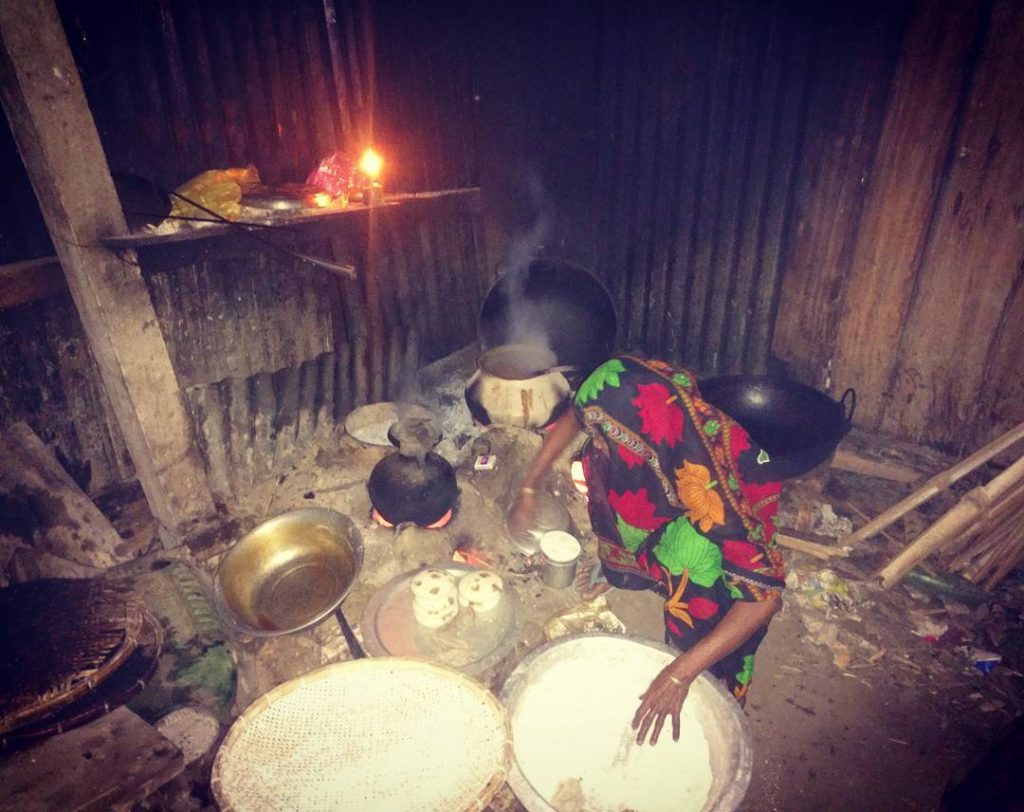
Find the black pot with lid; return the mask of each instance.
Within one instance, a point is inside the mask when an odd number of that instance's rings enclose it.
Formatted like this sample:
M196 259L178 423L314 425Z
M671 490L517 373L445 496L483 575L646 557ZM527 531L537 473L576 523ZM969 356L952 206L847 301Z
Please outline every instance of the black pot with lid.
M454 509L459 492L454 469L443 457L431 450L440 439L440 431L432 420L410 419L391 425L387 435L398 450L379 461L372 470L367 485L368 494L374 508L384 522L396 526L403 523L412 523L422 527L437 525Z

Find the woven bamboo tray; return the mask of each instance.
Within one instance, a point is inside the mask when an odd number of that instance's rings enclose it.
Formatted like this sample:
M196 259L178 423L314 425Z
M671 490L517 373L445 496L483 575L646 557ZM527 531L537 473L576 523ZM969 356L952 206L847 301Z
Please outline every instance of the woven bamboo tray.
M109 676L92 689L54 711L0 735L0 748L11 749L27 745L51 736L66 732L92 721L126 703L143 689L156 670L163 647L164 635L161 623L154 615L142 610L142 625L135 648L123 663Z
M363 812L453 812L482 810L503 783L511 751L507 719L497 699L478 682L452 669L407 658L375 658L330 665L275 688L252 704L233 725L216 756L210 785L222 812L289 810L359 810Z
M135 649L143 623L142 612L124 588L98 579L43 579L0 589L0 616L5 620L0 626L0 734L9 731L50 714L91 690L116 671Z

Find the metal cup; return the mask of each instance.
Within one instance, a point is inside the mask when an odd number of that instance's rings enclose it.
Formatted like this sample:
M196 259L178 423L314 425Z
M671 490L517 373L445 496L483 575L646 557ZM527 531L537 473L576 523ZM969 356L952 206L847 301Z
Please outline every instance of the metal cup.
M570 586L574 581L582 547L575 537L565 531L553 530L542 535L539 542L539 551L541 564L540 573L542 582L552 588L560 589Z

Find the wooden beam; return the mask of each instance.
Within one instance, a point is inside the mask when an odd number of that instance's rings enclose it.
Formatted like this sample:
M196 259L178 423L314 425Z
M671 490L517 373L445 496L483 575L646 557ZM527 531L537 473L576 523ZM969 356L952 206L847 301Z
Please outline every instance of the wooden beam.
M911 484L918 482L922 479L923 474L913 467L886 460L868 458L855 450L840 447L835 453L830 463L832 468L902 483Z
M128 560L131 550L108 520L70 477L49 449L27 424L19 421L0 434L0 491L10 494L30 510L37 523L34 545L44 552L93 568L103 569Z
M101 245L102 238L123 235L128 231L96 128L53 0L0 0L0 96L14 137L32 183L114 411L154 517L173 538L185 533L189 521L213 515L213 505L187 411L149 295L133 251L114 253Z
M795 550L825 560L834 557L849 557L849 547L835 547L777 532L774 537L775 543L782 547Z
M59 260L55 255L0 266L0 310L68 293L67 287Z

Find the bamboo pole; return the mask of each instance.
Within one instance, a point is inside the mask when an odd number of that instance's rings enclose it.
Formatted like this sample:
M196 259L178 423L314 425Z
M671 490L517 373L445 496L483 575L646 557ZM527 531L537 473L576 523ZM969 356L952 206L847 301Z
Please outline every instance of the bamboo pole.
M911 494L841 541L844 546L853 546L886 528L913 509L924 503L1020 440L1024 439L1024 421L999 438L960 462L931 478Z
M1008 532L1008 524L1014 521L1024 507L1024 481L1015 490L1004 495L991 509L987 515L975 521L962 536L962 542L947 548L951 553L954 549L958 551L948 566L949 570L953 571L967 567L973 559L977 558L980 552L997 544ZM970 537L977 533L977 539L970 542Z
M970 526L980 514L989 510L992 503L1007 493L1024 478L1024 455L988 483L969 492L950 510L909 545L878 573L884 588L888 589L900 581L903 575L933 552L941 548Z
M845 557L849 555L847 548L829 546L787 535L780 533L775 533L774 541L780 546L795 550L821 559L828 559L834 557Z

